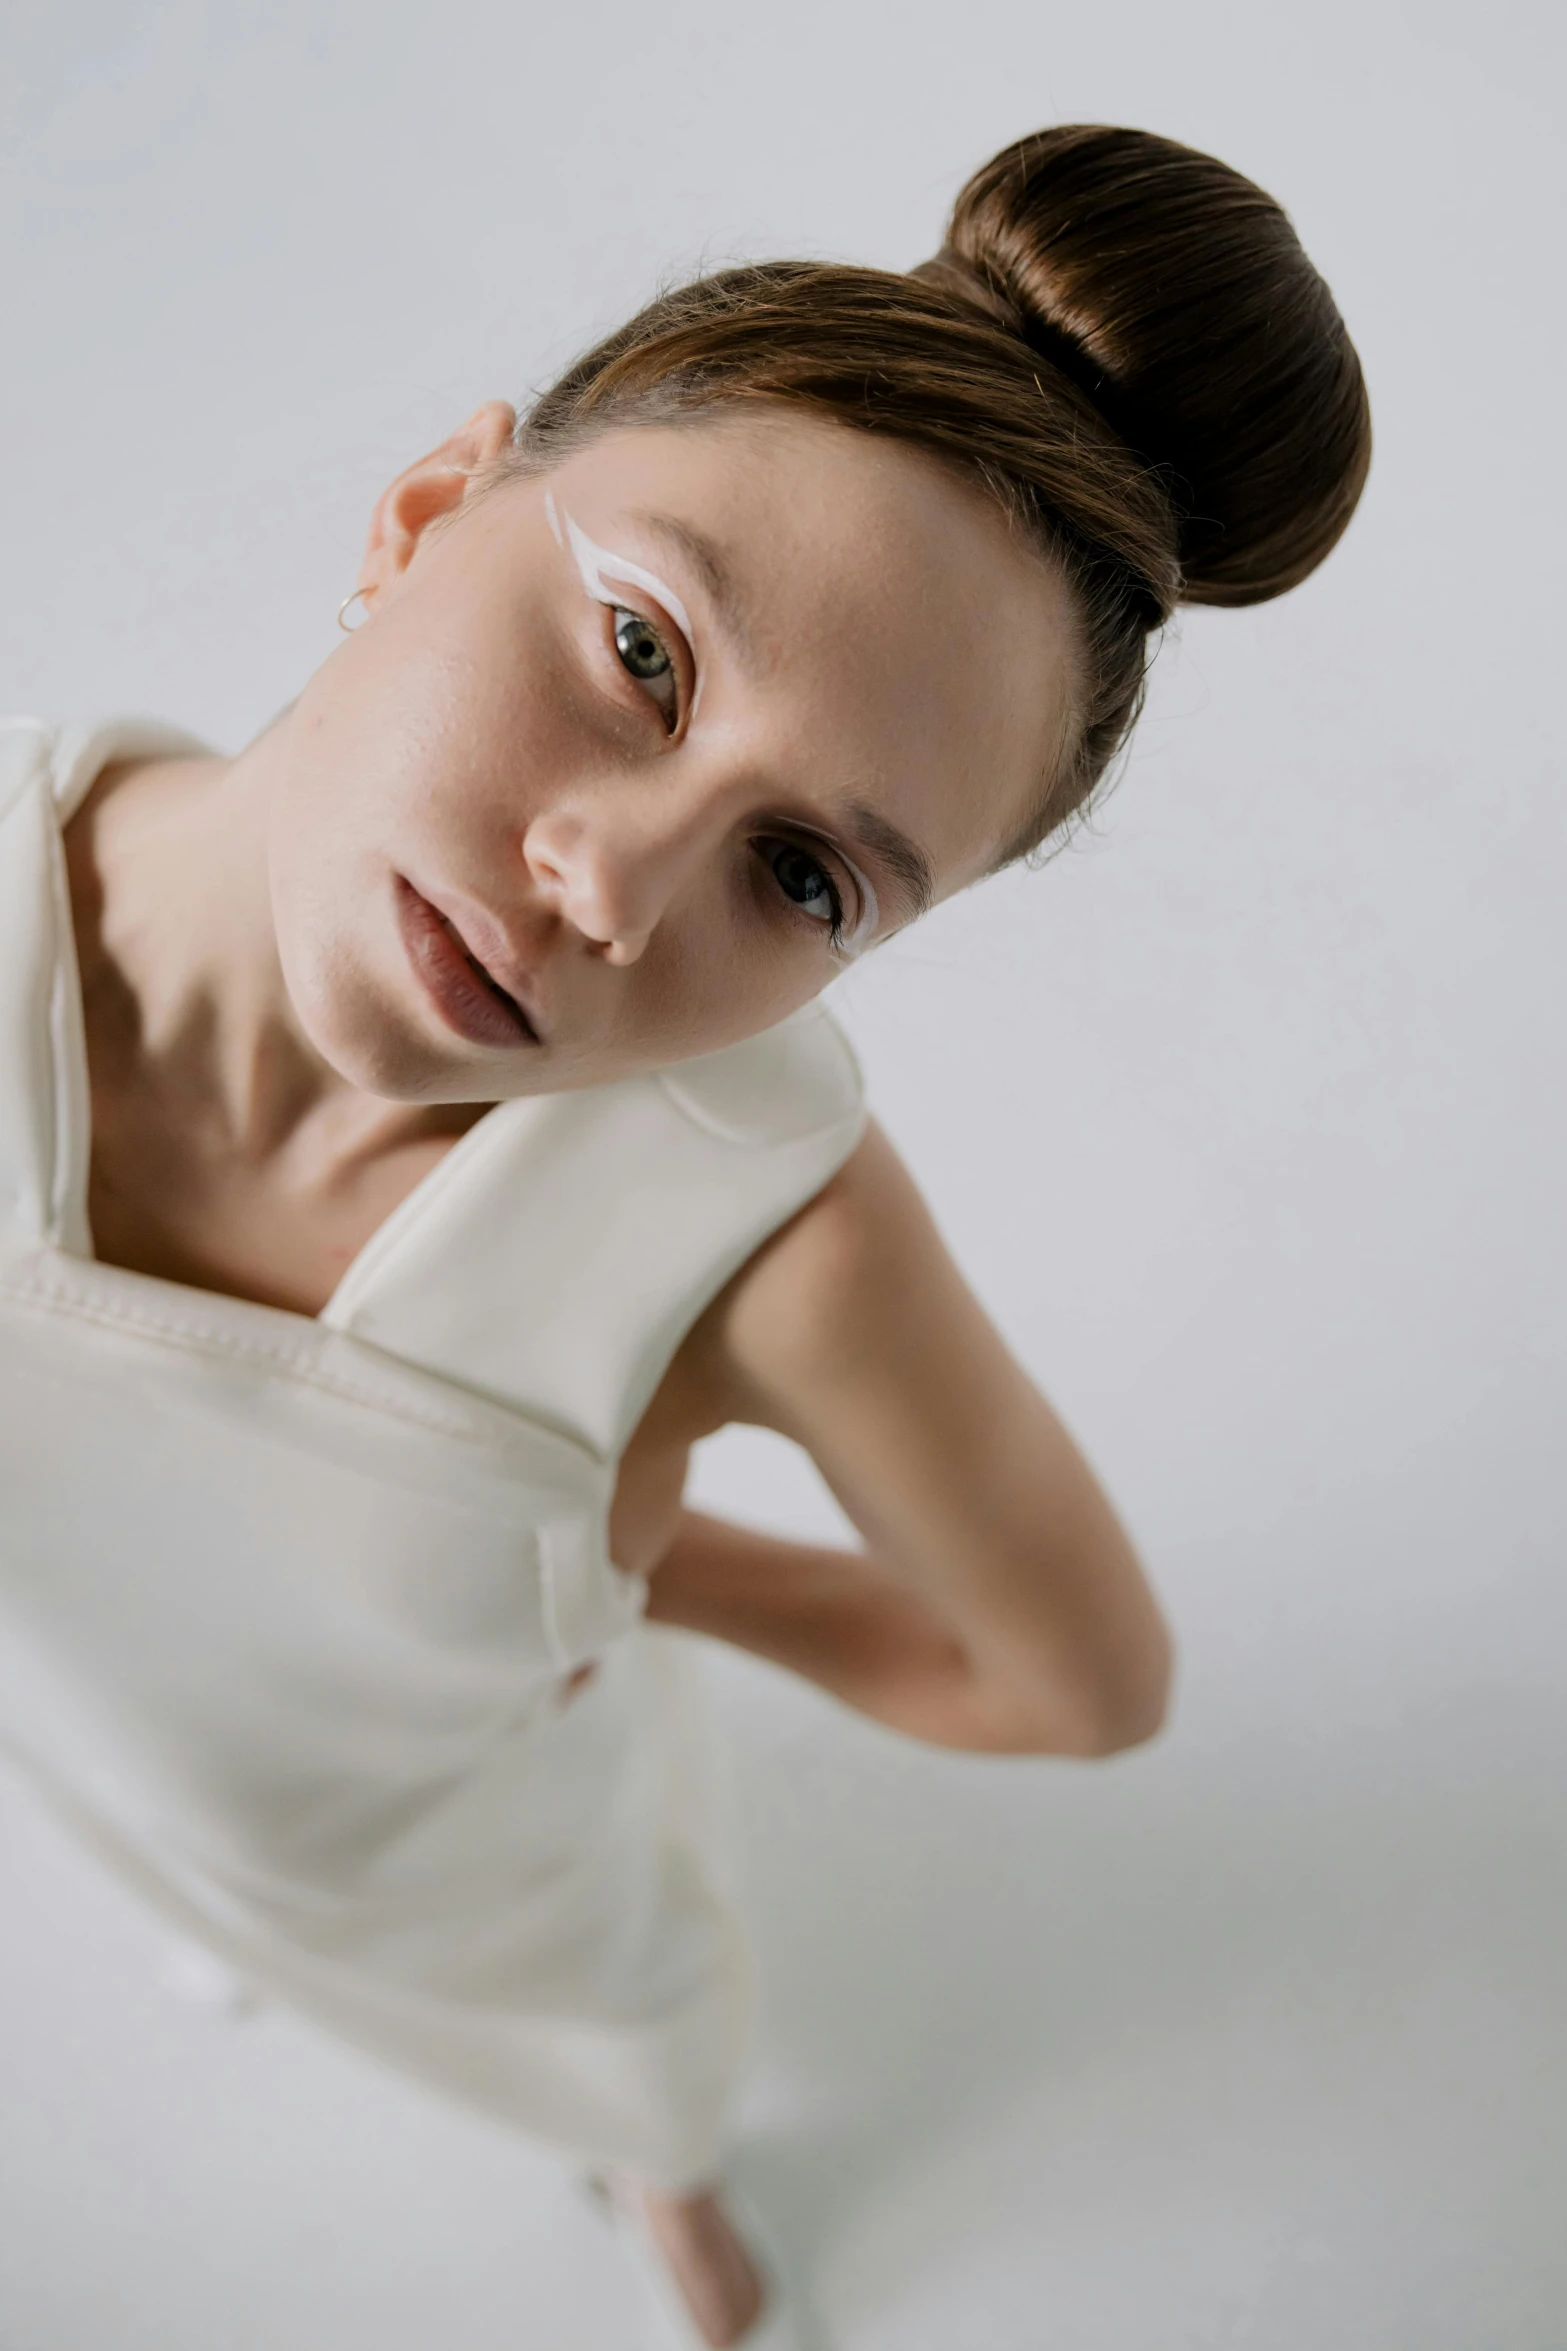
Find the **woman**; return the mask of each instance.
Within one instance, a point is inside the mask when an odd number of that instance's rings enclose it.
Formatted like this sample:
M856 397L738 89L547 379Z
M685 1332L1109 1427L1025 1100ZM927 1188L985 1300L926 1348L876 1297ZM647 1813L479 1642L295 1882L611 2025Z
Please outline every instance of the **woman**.
M792 263L722 273L663 298L572 368L523 420L492 402L381 497L354 596L360 622L283 715L234 760L159 727L0 730L0 1201L1 1722L10 1753L109 1861L191 1937L358 2045L569 2150L653 2247L696 2340L728 2345L786 2324L726 2208L718 2162L744 2022L744 1957L707 1862L685 1651L641 1618L738 1642L917 1739L988 1752L1098 1756L1150 1737L1167 1703L1170 1643L1150 1586L1093 1475L962 1285L816 997L844 966L939 901L1044 842L1087 803L1137 715L1150 639L1178 602L1256 602L1304 578L1341 535L1366 476L1370 431L1359 367L1334 304L1274 202L1211 158L1133 131L1067 127L1021 141L962 191L943 253L910 276ZM866 1539L856 1555L767 1540L681 1509L691 1444L732 1420L775 1428L804 1445Z

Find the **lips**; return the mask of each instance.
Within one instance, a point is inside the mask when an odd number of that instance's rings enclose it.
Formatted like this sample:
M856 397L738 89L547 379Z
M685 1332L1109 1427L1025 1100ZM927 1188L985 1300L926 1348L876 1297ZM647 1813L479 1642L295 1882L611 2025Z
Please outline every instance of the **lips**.
M519 1044L538 1045L540 1038L523 1006L501 986L473 951L453 920L400 875L396 877L397 920L409 960L427 995L448 1025L470 1042L516 1049Z

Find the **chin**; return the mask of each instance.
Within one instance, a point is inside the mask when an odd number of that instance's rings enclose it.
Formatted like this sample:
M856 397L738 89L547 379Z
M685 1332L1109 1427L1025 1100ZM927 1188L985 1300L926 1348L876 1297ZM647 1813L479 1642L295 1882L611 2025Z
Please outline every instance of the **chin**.
M313 1050L343 1081L361 1091L391 1101L416 1101L430 1098L436 1077L428 1056L420 1057L409 1050L409 1041L364 1018L343 1018L335 1007L324 1017L302 1018L302 1025Z
M411 1032L386 1004L384 992L350 962L350 952L331 944L293 949L279 936L279 952L285 985L297 1025L310 1049L345 1083L384 1100L416 1102L452 1098L442 1090L454 1074L432 1045Z
M416 1071L410 1068L408 1056L368 1048L353 1054L339 1053L331 1059L333 1068L360 1091L386 1101L413 1104L451 1102L467 1098L451 1071L424 1066Z

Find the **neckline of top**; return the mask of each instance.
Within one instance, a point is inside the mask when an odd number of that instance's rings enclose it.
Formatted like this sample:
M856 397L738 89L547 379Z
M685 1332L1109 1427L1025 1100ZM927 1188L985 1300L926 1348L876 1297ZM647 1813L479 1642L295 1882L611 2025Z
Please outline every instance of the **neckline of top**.
M322 1307L314 1314L252 1298L240 1292L183 1281L99 1258L94 1247L87 1205L92 1145L92 1105L79 951L65 855L65 828L105 768L118 759L176 755L215 756L215 746L162 722L133 718L59 730L53 737L48 762L49 796L55 819L55 854L51 859L56 945L56 986L64 996L51 1023L56 1099L73 1101L76 1113L66 1131L73 1145L69 1169L57 1171L56 1193L70 1198L68 1217L87 1244L86 1262L125 1282L151 1284L194 1300L222 1300L221 1307L327 1332L341 1327L340 1301L361 1289L367 1267L380 1268L423 1221L456 1172L489 1147L512 1121L501 1115L528 1107L517 1100L494 1105L462 1133L375 1227L349 1261Z

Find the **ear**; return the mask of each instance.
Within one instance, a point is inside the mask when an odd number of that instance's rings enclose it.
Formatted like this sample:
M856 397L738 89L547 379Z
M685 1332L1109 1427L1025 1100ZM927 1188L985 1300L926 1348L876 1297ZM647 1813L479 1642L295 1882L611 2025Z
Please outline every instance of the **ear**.
M357 583L369 606L403 574L424 532L433 522L457 508L469 492L472 477L498 457L510 441L517 421L514 409L504 401L485 402L459 431L406 469L383 491L372 516Z

